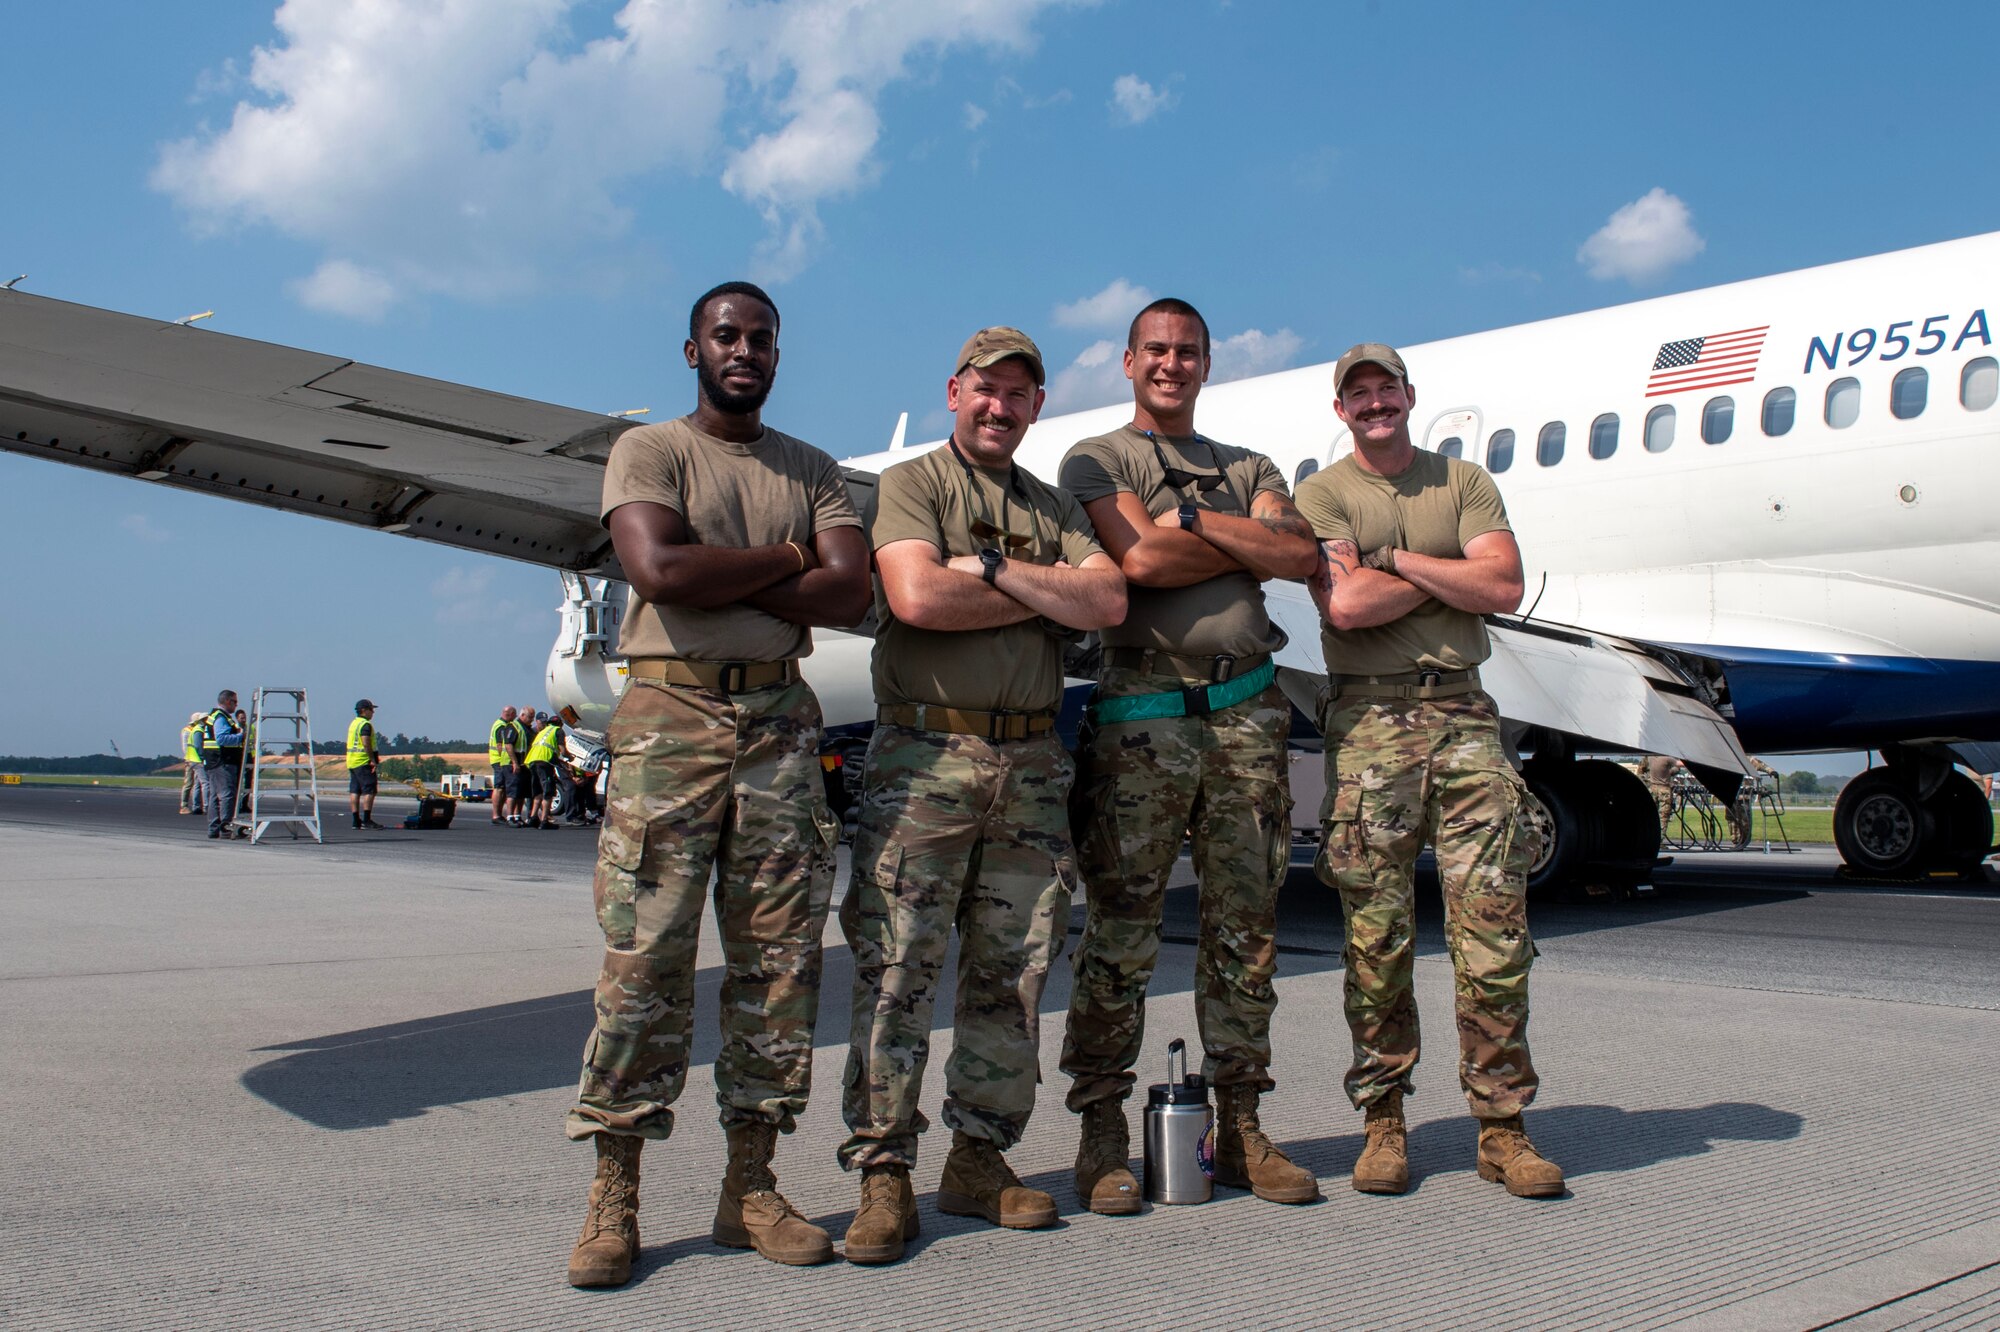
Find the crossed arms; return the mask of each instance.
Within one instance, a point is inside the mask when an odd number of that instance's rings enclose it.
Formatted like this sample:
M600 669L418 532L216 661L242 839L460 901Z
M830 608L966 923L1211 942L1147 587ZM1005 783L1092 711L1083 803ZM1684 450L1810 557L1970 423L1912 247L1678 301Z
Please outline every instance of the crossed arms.
M1262 491L1252 501L1250 517L1199 510L1194 530L1181 530L1177 513L1171 510L1155 520L1135 493L1119 492L1087 503L1084 507L1101 542L1128 579L1141 586L1159 588L1188 587L1225 573L1247 571L1260 580L1309 577L1317 560L1310 526L1287 497L1275 491Z
M1399 549L1392 552L1393 572L1376 566L1388 562L1380 550L1363 557L1354 541L1345 539L1318 541L1317 567L1307 580L1314 602L1327 624L1342 631L1384 625L1405 616L1431 598L1470 614L1508 613L1518 608L1524 591L1520 550L1511 532L1492 531L1467 541L1462 558L1435 557Z
M789 543L741 548L691 544L683 516L666 506L649 500L622 504L609 514L608 527L629 584L649 603L707 610L734 604L750 605L791 623L809 626L845 627L859 623L866 615L870 598L869 556L861 528L847 525L818 532L810 545Z
M887 542L874 555L888 605L898 620L919 628L951 631L996 628L1043 616L1078 630L1100 629L1123 621L1126 611L1125 579L1111 559L1095 552L1077 568L1060 561L1050 567L1008 558L991 586L984 581L978 556L944 557L937 546L922 538Z

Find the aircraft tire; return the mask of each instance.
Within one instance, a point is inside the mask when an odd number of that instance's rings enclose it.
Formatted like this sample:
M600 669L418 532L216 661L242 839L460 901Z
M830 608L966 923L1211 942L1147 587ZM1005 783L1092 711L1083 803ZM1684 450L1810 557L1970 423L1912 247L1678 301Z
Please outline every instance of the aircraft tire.
M1522 816L1540 832L1540 847L1526 877L1529 896L1547 896L1576 885L1579 871L1593 857L1595 838L1586 803L1574 781L1573 764L1528 765L1524 772L1528 788L1527 803Z
M1992 849L1994 829L1993 812L1975 784L1962 773L1954 771L1924 804L1935 820L1936 832L1930 864L1936 868L1976 875L1981 863Z
M1582 794L1588 817L1595 823L1594 852L1597 858L1620 867L1627 875L1642 867L1649 870L1658 857L1661 835L1657 806L1643 780L1622 765L1606 760L1581 760L1572 764L1566 779Z
M1835 806L1833 823L1836 846L1846 865L1861 874L1895 878L1921 873L1939 845L1937 816L1933 802L1919 802L1911 785L1892 768L1874 768L1844 784Z

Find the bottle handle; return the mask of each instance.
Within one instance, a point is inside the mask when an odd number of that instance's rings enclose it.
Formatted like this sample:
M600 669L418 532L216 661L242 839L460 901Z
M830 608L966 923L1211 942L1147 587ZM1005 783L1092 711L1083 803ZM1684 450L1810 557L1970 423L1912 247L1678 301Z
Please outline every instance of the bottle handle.
M1177 1086L1185 1082L1186 1074L1186 1046L1183 1038L1174 1038L1168 1046L1168 1067L1167 1080L1169 1084ZM1174 1065L1177 1056L1180 1062L1180 1073L1176 1075Z

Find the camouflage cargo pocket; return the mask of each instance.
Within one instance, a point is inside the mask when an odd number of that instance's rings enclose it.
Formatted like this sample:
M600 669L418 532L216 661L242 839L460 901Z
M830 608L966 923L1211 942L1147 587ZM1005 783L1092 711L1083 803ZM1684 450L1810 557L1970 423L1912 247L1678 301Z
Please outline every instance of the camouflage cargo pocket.
M594 898L598 919L608 947L628 950L634 946L637 930L638 875L644 860L646 829L644 823L630 820L614 812L605 822L600 832L598 861L594 878Z
M837 852L841 828L840 821L824 803L815 803L811 810L816 834L811 851L811 878L810 901L814 919L822 922L829 906L837 871Z

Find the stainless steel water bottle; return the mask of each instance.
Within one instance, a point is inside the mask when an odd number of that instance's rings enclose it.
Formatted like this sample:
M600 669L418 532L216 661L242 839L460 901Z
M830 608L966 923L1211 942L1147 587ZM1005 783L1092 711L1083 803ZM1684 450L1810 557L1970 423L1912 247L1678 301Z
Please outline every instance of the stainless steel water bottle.
M1143 1117L1144 1197L1156 1204L1194 1204L1208 1201L1212 1193L1214 1122L1204 1076L1186 1073L1186 1043L1178 1038L1169 1043L1167 1083L1150 1085Z

